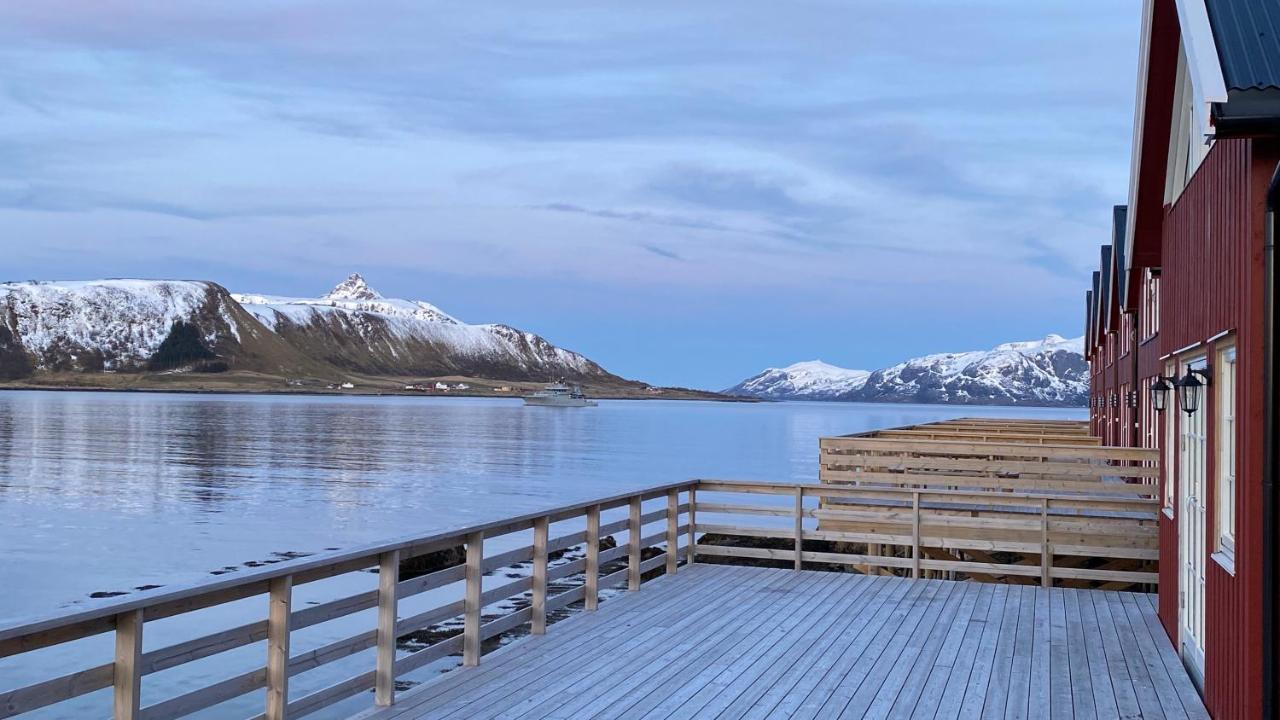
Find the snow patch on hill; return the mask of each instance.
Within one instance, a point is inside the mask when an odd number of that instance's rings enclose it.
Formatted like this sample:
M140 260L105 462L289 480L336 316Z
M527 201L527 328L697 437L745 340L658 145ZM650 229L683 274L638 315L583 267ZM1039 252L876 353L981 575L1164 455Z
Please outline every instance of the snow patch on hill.
M768 370L726 391L728 393L774 399L821 399L871 402L909 402L971 404L1084 406L1088 390L1088 367L1083 357L1083 338L1068 339L1052 334L1038 340L1004 343L989 350L933 354L907 360L873 372L849 370L814 361Z
M725 393L775 399L832 399L838 396L861 388L870 375L871 371L846 369L817 360L796 363L783 368L770 368L730 389Z
M12 282L0 284L0 320L35 359L36 369L49 370L113 369L144 363L162 343L176 320L189 321L201 314L215 313L221 323L205 323L207 341L211 346L218 340L214 324L239 340L238 328L210 282L117 279L111 280L52 282Z
M356 272L321 298L296 298L250 293L232 293L235 300L267 327L278 333L285 322L301 327L326 325L335 322L356 332L372 351L400 356L408 352L403 343L425 343L443 347L462 356L517 365L525 368L554 366L573 373L599 372L598 366L584 356L555 346L535 334L496 324L468 325L427 302L388 298L369 287L362 277Z

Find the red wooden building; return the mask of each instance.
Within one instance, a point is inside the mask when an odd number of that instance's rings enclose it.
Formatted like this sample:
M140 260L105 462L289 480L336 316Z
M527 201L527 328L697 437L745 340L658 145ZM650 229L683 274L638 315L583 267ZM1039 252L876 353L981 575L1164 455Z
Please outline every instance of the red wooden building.
M1159 612L1165 629L1199 685L1211 714L1224 718L1280 717L1277 701L1277 496L1277 366L1273 315L1277 292L1273 253L1275 213L1280 190L1280 0L1145 0L1128 205L1115 208L1112 240L1103 248L1087 301L1086 353L1091 365L1090 415L1094 430L1109 444L1160 447L1162 494Z

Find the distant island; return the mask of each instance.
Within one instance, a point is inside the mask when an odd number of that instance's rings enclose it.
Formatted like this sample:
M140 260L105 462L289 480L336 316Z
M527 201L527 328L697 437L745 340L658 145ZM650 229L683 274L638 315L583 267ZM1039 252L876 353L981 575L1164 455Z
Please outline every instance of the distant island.
M1083 407L1087 404L1089 372L1083 353L1083 338L1067 339L1055 334L1039 340L1001 344L990 350L936 354L910 359L876 371L846 369L818 361L801 362L782 368L770 368L723 391L727 394L773 400L821 400L863 402Z
M594 397L698 399L731 399L718 393L680 388L662 388L614 375L584 355L557 346L538 335L503 324L467 324L427 302L383 297L357 272L320 298L295 298L253 293L233 293L212 281L114 279L70 282L11 282L0 284L0 387L232 392L313 392L517 396L559 379L580 384Z

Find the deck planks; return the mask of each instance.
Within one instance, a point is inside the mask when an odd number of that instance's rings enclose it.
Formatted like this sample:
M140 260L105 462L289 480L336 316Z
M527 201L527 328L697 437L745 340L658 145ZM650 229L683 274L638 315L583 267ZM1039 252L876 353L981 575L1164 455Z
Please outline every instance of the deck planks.
M1125 593L699 564L603 602L597 611L580 614L550 626L546 635L525 637L483 657L478 667L459 668L398 696L396 705L360 714L368 720L409 720L449 718L559 720L574 718L720 718L810 717L924 718L1131 717L1207 718L1203 705L1161 629L1149 597Z

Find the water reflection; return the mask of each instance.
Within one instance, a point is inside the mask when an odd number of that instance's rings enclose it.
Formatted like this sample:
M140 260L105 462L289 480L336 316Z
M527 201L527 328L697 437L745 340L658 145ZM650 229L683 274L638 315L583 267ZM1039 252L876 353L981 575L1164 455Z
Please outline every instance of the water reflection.
M0 392L0 578L23 591L0 594L0 618L43 612L96 591L199 579L213 570L269 557L272 552L313 551L412 532L425 532L635 487L693 477L816 480L818 437L965 415L1081 416L1081 411L989 409L808 403L755 405L661 401L613 401L591 409L526 408L517 400L166 395L59 392Z

